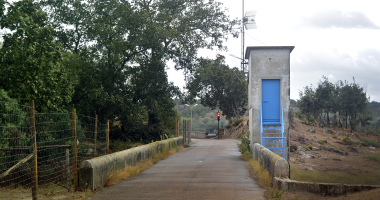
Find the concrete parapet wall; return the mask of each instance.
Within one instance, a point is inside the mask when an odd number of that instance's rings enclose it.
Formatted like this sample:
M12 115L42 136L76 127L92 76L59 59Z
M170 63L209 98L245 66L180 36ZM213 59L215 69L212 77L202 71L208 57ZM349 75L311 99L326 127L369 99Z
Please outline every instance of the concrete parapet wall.
M355 192L364 191L380 188L380 186L378 185L350 185L346 184L328 183L321 183L305 182L292 180L288 179L284 179L278 178L276 177L274 182L273 183L274 187L280 190L289 191L306 191L311 193L320 194L326 196L337 196Z
M83 161L80 166L79 173L79 188L83 190L88 190L86 189L94 190L105 185L107 179L111 174L117 170L123 169L126 166L133 166L157 153L159 149L160 151L164 148L169 149L170 146L178 146L183 145L183 137L178 137L176 138L160 141L126 150L95 158L88 160Z
M205 139L206 137L205 133L203 132L204 133L196 132L191 132L191 138L201 139Z
M254 143L252 147L252 150L253 158L259 161L269 172L269 173L273 180L272 182L274 183L276 177L281 178L289 178L289 170L290 170L288 162L284 159L271 151L267 149L258 143Z

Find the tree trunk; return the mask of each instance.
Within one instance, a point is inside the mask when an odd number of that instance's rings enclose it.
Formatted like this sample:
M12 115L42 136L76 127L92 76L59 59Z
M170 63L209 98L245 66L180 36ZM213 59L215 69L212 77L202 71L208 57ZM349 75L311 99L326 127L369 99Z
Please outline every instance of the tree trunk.
M155 125L156 117L156 112L155 114L156 107L155 103L152 99L151 104L151 108L148 113L148 126L149 130L153 130Z
M347 124L348 126L348 119L347 110L346 113L346 129L348 128Z
M330 125L329 112L327 112L327 124Z

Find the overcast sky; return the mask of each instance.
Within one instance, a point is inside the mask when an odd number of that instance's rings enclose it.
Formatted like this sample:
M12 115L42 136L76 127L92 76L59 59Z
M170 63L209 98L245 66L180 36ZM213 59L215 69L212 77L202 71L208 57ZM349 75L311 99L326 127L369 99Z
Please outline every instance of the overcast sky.
M257 10L256 20L258 29L246 31L246 41L245 46L296 46L291 55L290 65L291 75L291 99L299 99L298 91L310 84L316 85L323 75L327 76L331 82L335 83L339 80L353 82L352 77L355 77L355 81L366 89L371 101L380 101L380 20L379 3L375 0L346 1L340 0L290 0L286 1L280 0L245 0L245 11ZM225 43L229 52L222 52L202 50L199 54L213 59L217 53L225 55L227 64L231 67L240 67L240 61L228 55L233 54L240 57L241 53L241 45L240 38L236 39L231 39ZM233 18L241 18L242 12L242 0L220 0L229 10L229 15ZM184 77L181 71L175 71L172 67L168 72L169 80L182 89L185 84Z

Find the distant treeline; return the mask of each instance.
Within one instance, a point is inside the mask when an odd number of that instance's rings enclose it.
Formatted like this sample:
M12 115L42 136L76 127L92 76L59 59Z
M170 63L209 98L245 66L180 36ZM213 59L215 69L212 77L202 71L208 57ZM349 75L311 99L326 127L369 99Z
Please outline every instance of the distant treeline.
M304 87L303 91L299 91L299 99L296 104L300 110L300 114L304 115L308 121L311 121L317 119L328 126L333 125L347 128L350 127L351 131L360 128L360 129L369 131L374 128L375 132L379 128L380 122L380 102L369 102L369 98L363 87L356 83L354 77L352 83L345 81L339 81L334 84L329 81L327 77L323 76L316 87L312 85Z

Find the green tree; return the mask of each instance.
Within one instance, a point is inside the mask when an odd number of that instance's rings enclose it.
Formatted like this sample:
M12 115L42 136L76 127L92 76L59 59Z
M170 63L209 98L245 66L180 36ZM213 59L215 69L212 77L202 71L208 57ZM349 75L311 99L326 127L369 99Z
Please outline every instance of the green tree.
M330 124L329 113L334 111L334 89L335 89L334 85L330 82L329 82L327 77L323 75L323 81L319 81L318 86L315 90L315 98L316 96L315 109L319 111L320 115L320 119L322 122L322 117L323 113L326 113L327 123L328 124Z
M316 99L315 92L312 85L310 86L308 86L304 87L304 91L299 91L299 96L300 98L298 102L298 105L300 109L301 113L303 113L306 117L308 121L312 115L316 116L316 112L317 114L319 109L320 108L316 107Z
M202 0L178 0L174 1L164 0L147 1L133 0L109 0L105 1L93 0L84 2L77 0L44 0L40 2L49 13L52 25L56 30L56 36L61 42L66 50L74 54L76 60L83 64L78 72L80 80L75 89L73 104L86 114L95 111L100 115L120 121L129 126L131 121L145 121L143 116L147 117L149 131L158 132L164 119L160 117L169 114L174 107L171 98L179 95L178 89L168 82L166 71L166 61L173 60L176 64L176 69L185 69L187 73L193 70L192 62L196 60L198 48L214 48L225 49L222 42L227 39L228 34L233 32L232 26L238 22L234 20L230 20L221 7L221 4L212 0L206 2ZM141 130L143 126L139 126L134 130Z
M195 70L186 86L189 91L187 99L188 101L198 96L201 100L201 104L205 106L211 107L211 109L220 108L222 115L225 115L229 121L232 117L239 118L244 114L247 109L247 83L245 77L239 69L237 68L230 69L229 66L224 63L224 56L218 55L215 60L202 58L199 59Z
M32 0L22 0L8 5L7 12L1 19L0 27L8 29L12 32L3 36L4 41L0 53L0 87L7 91L9 96L17 99L21 102L27 102L34 99L37 105L37 111L56 109L65 105L70 102L73 91L73 87L69 80L68 74L61 64L62 58L61 44L53 38L54 30L51 26L47 25L47 15Z

